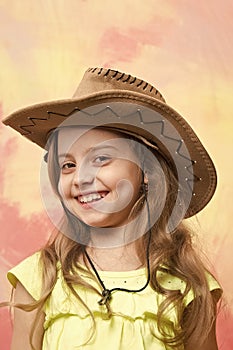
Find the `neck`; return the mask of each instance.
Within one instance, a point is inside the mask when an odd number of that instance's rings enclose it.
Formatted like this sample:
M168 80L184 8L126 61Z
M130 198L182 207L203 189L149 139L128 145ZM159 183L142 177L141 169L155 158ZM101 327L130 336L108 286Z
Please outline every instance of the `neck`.
M133 242L126 245L120 247L108 248L99 248L87 246L86 250L92 262L97 270L120 271L126 271L135 270L143 266L141 259L143 258L138 256L137 251L137 245L141 242L137 241L138 242Z
M121 226L123 227L118 227L114 228L110 227L99 228L93 227L90 230L90 241L88 245L93 247L100 248L111 248L120 247L126 244L126 236L125 238L126 232L125 227Z
M142 242L144 234L147 232L148 226L146 220L142 221L140 215L139 218L128 223L124 226L118 227L90 227L90 240L86 249L97 269L117 271L128 271L137 269L142 266L142 263L145 259L145 253L144 249L137 249ZM142 252L142 256L138 256L138 251Z
M88 246L99 248L107 248L111 249L112 248L123 247L127 245L140 239L147 231L147 224L142 222L138 220L133 220L125 225L118 227L90 227L90 240Z

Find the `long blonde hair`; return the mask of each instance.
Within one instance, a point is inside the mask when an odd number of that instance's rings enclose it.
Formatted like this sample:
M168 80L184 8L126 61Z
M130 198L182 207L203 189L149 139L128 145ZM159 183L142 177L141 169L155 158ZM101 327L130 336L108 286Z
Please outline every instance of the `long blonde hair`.
M212 297L208 287L205 268L199 256L194 250L192 240L192 234L182 221L171 233L166 229L177 198L178 183L173 171L161 154L155 151L143 160L143 165L148 177L149 185L156 188L156 195L148 196L147 201L152 214L164 203L161 214L151 228L151 237L149 254L150 268L150 284L154 291L165 295L164 301L158 307L157 326L161 336L155 335L165 344L175 349L188 341L200 345L207 337L215 318L215 311ZM65 208L65 215L61 230L55 230L47 244L41 251L41 261L43 265L43 288L40 300L27 306L19 305L14 305L26 310L38 309L38 318L45 302L51 294L57 279L57 265L59 261L64 280L71 292L87 309L93 320L93 334L95 330L95 321L92 312L75 290L74 285L81 285L93 290L101 296L101 291L88 284L81 276L82 267L77 262L82 255L91 276L95 278L89 267L84 255L85 245L72 239L72 234L77 234L88 239L88 226L81 222ZM57 143L56 134L51 139L48 157L48 167L51 184L58 197L59 168L57 158ZM182 294L179 290L172 290L166 289L160 285L157 279L157 275L161 268L184 281L187 286ZM164 320L168 319L167 312L171 307L175 308L178 322L181 326L168 331ZM148 231L142 238L137 247L138 256L145 265L146 253L149 236ZM189 306L190 312L184 314L185 310L184 299L191 290L195 298ZM140 210L145 202L145 192L142 192L134 208L134 212ZM143 154L143 147L139 142L135 152ZM33 333L36 329L36 317L31 334L31 343L33 343ZM109 317L111 317L111 306L108 302L106 305ZM70 238L62 233L67 231L71 234ZM153 160L154 155L160 164Z

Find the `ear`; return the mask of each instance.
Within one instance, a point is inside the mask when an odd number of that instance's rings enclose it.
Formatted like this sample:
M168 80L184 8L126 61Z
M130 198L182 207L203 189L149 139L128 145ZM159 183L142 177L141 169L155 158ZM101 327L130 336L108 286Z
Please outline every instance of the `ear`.
M146 171L144 174L144 179L143 180L144 184L148 184L148 176Z

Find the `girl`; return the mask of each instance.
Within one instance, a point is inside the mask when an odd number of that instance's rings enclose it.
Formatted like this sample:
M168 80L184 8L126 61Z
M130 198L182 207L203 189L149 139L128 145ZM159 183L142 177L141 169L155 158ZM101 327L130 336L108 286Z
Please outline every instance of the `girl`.
M15 289L14 298L14 329L11 349L57 350L62 349L158 349L213 350L218 349L215 334L216 306L222 292L217 282L206 269L193 247L192 234L185 224L183 219L193 216L207 204L213 195L216 187L216 172L210 157L192 129L180 115L167 105L161 94L151 85L130 75L107 69L88 69L73 98L68 100L50 102L28 107L11 115L3 121L46 150L45 158L52 187L62 206L63 218L45 247L9 271L8 278Z

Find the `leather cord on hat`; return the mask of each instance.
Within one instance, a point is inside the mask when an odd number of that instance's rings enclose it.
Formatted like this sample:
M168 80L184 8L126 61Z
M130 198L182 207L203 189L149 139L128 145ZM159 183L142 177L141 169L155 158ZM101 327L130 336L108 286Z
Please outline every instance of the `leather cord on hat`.
M145 199L148 213L148 217L149 233L148 242L146 250L147 271L147 280L144 286L138 289L129 289L117 287L111 289L107 289L99 274L94 265L90 257L86 251L86 249L84 252L99 282L103 289L102 292L102 298L97 302L101 305L104 305L111 300L112 292L117 291L121 291L130 293L134 293L143 291L148 285L150 281L150 259L149 259L151 236L152 234L151 229L150 214L149 207L146 194L145 195ZM145 194L145 190L144 188L144 192Z

